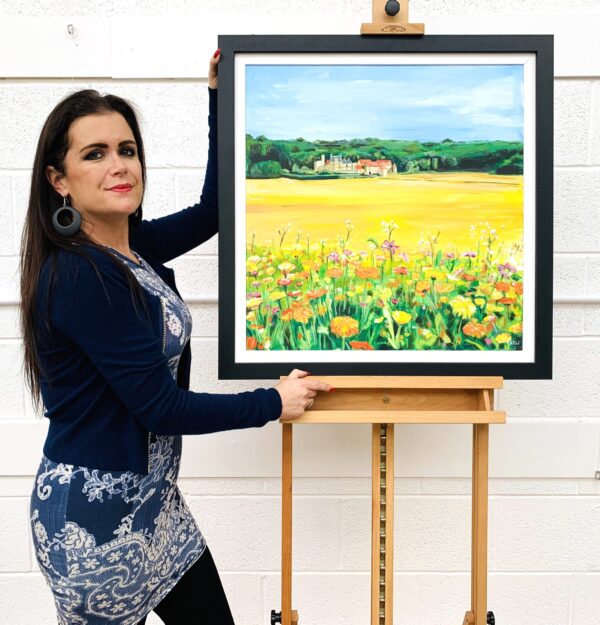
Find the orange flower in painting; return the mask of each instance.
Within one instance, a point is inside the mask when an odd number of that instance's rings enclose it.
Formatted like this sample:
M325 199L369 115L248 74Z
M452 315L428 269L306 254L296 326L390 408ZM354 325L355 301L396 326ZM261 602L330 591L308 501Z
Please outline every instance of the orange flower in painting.
M284 310L281 315L282 320L289 321L292 319L301 323L307 323L313 314L312 309L301 302L293 301L290 308Z
M356 267L356 276L360 278L379 278L379 271L376 267L368 266L366 267Z
M436 292L441 293L447 293L451 292L454 288L454 286L448 283L438 282L435 283L435 288Z
M258 342L256 338L252 337L247 337L246 340L246 345L247 349L254 350L257 348Z
M328 292L325 288L320 288L315 290L310 290L305 293L306 298L310 300L315 299L324 295Z
M327 276L333 278L337 278L341 276L343 272L340 268L333 267L333 268L328 269L326 273Z
M349 344L350 345L352 349L359 350L373 350L376 349L372 346L371 346L369 342L354 341L350 341Z
M415 288L418 293L421 292L421 293L425 291L430 289L431 286L429 281L423 280L418 280Z
M337 336L343 338L347 338L358 334L359 330L359 326L358 321L351 317L347 316L337 316L332 319L330 325L332 332Z
M466 273L462 275L462 279L470 282L476 280L476 276L475 276L471 274L466 274Z
M505 297L498 300L499 303L507 305L514 304L516 301L516 299L514 298Z
M465 335L471 336L475 338L481 338L485 336L489 331L487 326L483 324L473 321L471 321L465 325L462 330Z
M489 334L494 328L495 322L497 321L497 317L493 315L489 315L484 318L486 328Z
M503 292L508 292L511 288L509 284L505 282L500 281L495 284L496 291L497 290Z
M511 285L515 293L521 295L523 294L523 283L521 282L512 282Z
M397 274L404 275L408 274L408 270L406 267L402 266L397 266L393 268L393 272Z

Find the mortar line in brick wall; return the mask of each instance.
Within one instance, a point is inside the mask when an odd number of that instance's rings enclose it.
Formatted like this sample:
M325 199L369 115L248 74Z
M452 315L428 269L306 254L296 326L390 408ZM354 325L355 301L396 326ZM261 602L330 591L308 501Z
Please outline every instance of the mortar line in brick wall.
M33 84L42 83L47 83L53 85L63 83L67 86L75 84L80 81L88 81L108 83L119 82L137 84L142 84L150 82L160 82L172 85L181 82L197 83L199 85L208 86L208 78L198 77L179 77L173 78L168 76L160 77L139 77L141 78L129 77L83 76L79 76L72 77L65 76L51 77L4 77L0 78L3 85L9 85L13 82L17 83L28 82ZM573 77L574 81L579 77ZM568 80L572 77L566 77Z
M24 495L0 495L0 501L7 501L22 500L28 502L30 498L31 493ZM31 479L31 490L33 490L33 480L34 476L32 474Z
M544 423L548 424L561 423L571 424L576 423L585 423L600 424L600 416L573 417L563 416L544 416L536 417L534 416L510 415L510 410L507 419L508 424L517 422L521 424L525 423L530 424L539 424ZM513 382L510 380L505 381L508 383Z
M550 577L571 576L600 577L600 573L584 571L541 571L537 570L517 571L495 571L490 568L489 575L499 576L528 576L532 574ZM448 577L458 577L472 574L470 570L450 570L438 569L430 571L416 570L409 570L409 571L394 569L394 575L399 576L437 576L442 574ZM295 569L293 573L294 577L301 576L325 576L336 575L346 577L369 576L371 571L362 570L352 571L335 569L329 570L319 570L299 571ZM263 570L225 570L220 568L219 573L223 575L251 575L280 576L282 571L269 569Z
M600 432L599 430L598 437L598 455L596 469L599 470L600 470Z
M32 577L30 578L39 577L43 577L41 571L34 571L20 572L14 571L16 572L0 572L0 579L4 578L25 577Z
M497 493L490 489L490 501L497 499L579 499L600 499L600 494L579 494L575 492L567 493ZM414 500L430 498L449 500L471 500L472 492L445 493L435 492L415 493L399 493L394 491L394 499ZM348 501L371 500L371 492L362 494L306 494L300 495L294 494L294 500L341 500ZM207 495L188 495L184 497L192 504L192 500L203 501L212 499L245 500L268 499L280 499L280 496L240 495L225 495L221 496ZM540 478L533 476L520 478L490 478L490 482L494 479L507 479L534 480L546 479L554 481L558 478ZM439 477L438 479L456 480L456 477ZM460 477L464 480L471 479L466 477ZM567 479L579 479L577 478L563 478ZM595 479L590 476L590 480Z
M574 258L591 256L592 257L596 257L600 256L600 251L595 250L589 251L564 251L554 250L554 258Z

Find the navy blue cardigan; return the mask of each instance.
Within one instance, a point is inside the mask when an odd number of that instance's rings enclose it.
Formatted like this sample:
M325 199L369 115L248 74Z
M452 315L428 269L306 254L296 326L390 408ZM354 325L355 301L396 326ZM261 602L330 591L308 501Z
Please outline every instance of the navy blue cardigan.
M209 394L189 390L191 353L189 341L181 354L176 381L172 378L162 348L164 326L160 299L143 290L150 312L150 324L139 304L135 309L128 283L119 268L92 246L86 245L86 250L96 262L104 283L104 287L91 264L77 254L62 250L58 253L57 276L47 309L46 296L51 264L49 256L41 269L37 293L38 330L41 318L49 320L52 333L38 332L36 345L44 373L40 380L42 397L50 423L43 451L46 457L55 461L107 470L129 470L138 473L148 474L148 445L150 433L161 435L199 434L226 430L261 426L280 417L282 409L281 396L275 388L263 388L235 394ZM130 247L140 254L177 294L174 271L163 264L191 250L210 238L218 231L217 158L216 116L217 92L209 88L209 155L205 180L199 203L165 217L144 221L130 230Z

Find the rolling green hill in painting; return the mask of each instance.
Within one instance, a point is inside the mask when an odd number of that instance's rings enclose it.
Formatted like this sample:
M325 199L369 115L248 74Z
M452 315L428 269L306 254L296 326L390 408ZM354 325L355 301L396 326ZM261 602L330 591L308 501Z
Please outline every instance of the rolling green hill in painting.
M300 137L293 140L271 140L263 135L256 137L246 134L246 177L251 178L275 178L286 176L318 178L322 176L330 177L349 177L357 174L334 174L314 171L314 164L323 156L328 159L332 155L353 161L361 159L381 160L388 159L396 166L398 173L424 171L458 171L481 172L504 175L523 174L523 143L507 141L454 141L448 138L438 143L400 140L387 140L371 137L356 139L328 141L324 140L308 141Z

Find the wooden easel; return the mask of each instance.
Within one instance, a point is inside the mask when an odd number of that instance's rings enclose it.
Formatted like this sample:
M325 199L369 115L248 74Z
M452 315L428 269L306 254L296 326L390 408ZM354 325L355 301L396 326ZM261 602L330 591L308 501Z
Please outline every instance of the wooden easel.
M471 607L465 614L463 625L494 625L494 614L487 611L487 536L488 514L488 439L490 423L500 424L506 422L505 412L494 410L494 390L503 387L503 377L453 377L319 376L319 380L329 383L335 388L334 393L318 393L312 408L298 418L282 422L282 560L281 613L271 611L271 624L298 625L298 612L292 608L292 428L299 424L372 423L372 541L371 564L371 625L393 625L393 525L394 491L394 424L442 424L473 424L472 483L472 542Z

